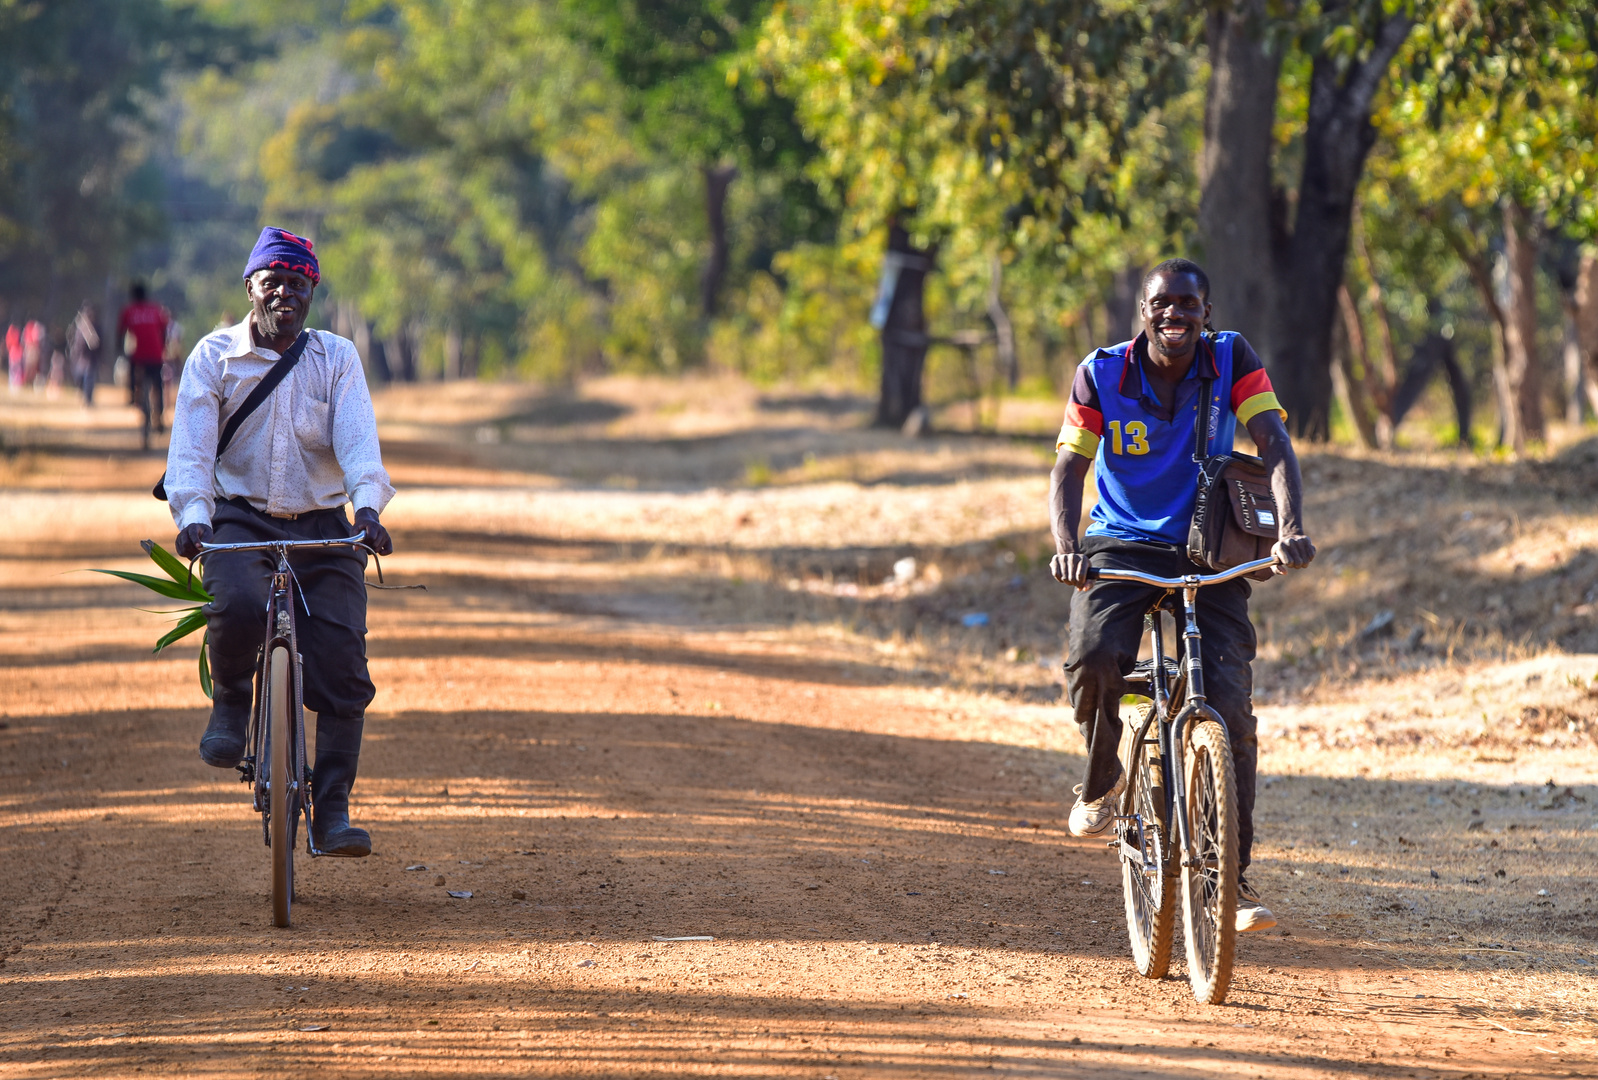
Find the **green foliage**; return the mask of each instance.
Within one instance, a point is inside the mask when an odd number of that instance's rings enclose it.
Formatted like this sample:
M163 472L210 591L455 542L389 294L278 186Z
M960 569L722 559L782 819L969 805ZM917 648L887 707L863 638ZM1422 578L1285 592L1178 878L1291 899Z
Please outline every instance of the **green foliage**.
M85 295L99 295L107 270L118 266L137 243L162 234L162 182L148 159L148 136L154 125L163 81L168 75L208 66L228 70L259 51L251 35L216 21L198 3L170 0L61 0L41 3L0 2L0 293L28 315L58 320Z
M123 579L145 587L163 597L188 602L193 606L158 613L180 616L173 628L159 638L153 650L158 653L168 646L197 631L206 630L208 619L202 607L214 599L193 575L191 568L152 540L143 540L140 546L167 576L163 578L123 571L96 569L92 571ZM208 632L202 639L198 667L200 684L207 698L212 697L213 687L208 660Z

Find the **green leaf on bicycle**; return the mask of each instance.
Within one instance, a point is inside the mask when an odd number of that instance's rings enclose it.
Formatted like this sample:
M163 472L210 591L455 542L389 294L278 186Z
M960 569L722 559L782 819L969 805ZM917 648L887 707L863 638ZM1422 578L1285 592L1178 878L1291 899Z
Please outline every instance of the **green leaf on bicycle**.
M212 599L195 576L190 567L152 540L147 539L141 542L141 547L149 556L174 582L196 594L196 598L202 598L204 603Z
M208 629L202 638L199 656L199 677L202 689L208 699L214 699L213 684L208 659Z
M198 603L206 603L212 599L208 594L200 590L191 590L176 582L163 578L129 572L94 568L91 572L97 572L120 578L143 586L159 594L173 599Z
M196 610L191 612L179 621L176 626L158 641L153 651L158 652L166 647L196 631L207 627L207 619L203 611Z

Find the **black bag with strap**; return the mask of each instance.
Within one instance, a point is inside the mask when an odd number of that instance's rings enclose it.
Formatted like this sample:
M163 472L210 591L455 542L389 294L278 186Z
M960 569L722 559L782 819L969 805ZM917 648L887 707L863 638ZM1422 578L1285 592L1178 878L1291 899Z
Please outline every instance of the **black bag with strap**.
M1230 451L1209 455L1212 379L1202 379L1200 394L1200 419L1196 420L1193 460L1200 465L1196 502L1188 539L1188 557L1199 565L1216 572L1268 556L1279 537L1279 514L1264 463L1259 457ZM1247 575L1254 580L1269 580L1274 571L1268 568Z
M218 440L216 456L219 460L244 420L254 412L289 374L302 357L310 337L309 331L302 331L296 340L252 390L241 405L228 419ZM169 501L164 482L166 475L164 471L152 489L152 494L158 501Z

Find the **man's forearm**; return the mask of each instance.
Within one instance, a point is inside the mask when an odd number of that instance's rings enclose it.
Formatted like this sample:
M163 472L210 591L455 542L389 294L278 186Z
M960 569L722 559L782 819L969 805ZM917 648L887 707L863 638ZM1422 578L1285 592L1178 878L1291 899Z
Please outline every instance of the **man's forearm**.
M1248 426L1266 467L1270 483L1280 517L1279 532L1283 537L1304 535L1302 507L1302 482L1300 468L1291 442L1279 417L1274 412L1252 420Z
M1061 450L1051 474L1049 499L1051 532L1058 554L1076 554L1078 550L1077 538L1080 522L1084 480L1090 461L1072 451Z

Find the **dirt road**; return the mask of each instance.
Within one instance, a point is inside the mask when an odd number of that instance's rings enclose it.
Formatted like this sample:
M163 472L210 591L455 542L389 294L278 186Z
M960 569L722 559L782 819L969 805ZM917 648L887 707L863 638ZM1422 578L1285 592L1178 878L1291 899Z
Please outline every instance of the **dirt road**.
M861 431L848 403L718 393L714 410L616 382L573 399L537 399L491 386L431 404L396 392L379 405L400 497L388 515L399 552L384 570L429 592L374 594L369 622L376 684L355 814L375 835L371 859L304 861L294 928L270 927L266 852L244 787L199 762L193 748L205 720L190 648L149 655L162 625L137 590L75 569L139 566L138 538L170 539L170 521L145 492L160 462L125 450L136 436L107 408L87 430L73 409L25 400L2 408L12 538L0 565L0 1075L30 1078L172 1074L203 1076L665 1075L942 1077L950 1075L1524 1077L1591 1075L1597 1065L1592 861L1598 753L1571 733L1508 754L1460 730L1545 685L1575 734L1597 658L1533 650L1466 669L1391 663L1379 681L1300 683L1266 674L1258 878L1284 927L1246 938L1227 1005L1197 1006L1182 981L1137 979L1127 957L1117 864L1102 845L1069 839L1063 821L1082 762L1068 712L1053 698L1058 644L1022 626L1059 625L1065 603L1003 539L1042 526L1042 452L1028 441L951 439L920 448ZM907 551L919 560L912 577L884 585ZM960 626L973 609L993 615L987 631Z

